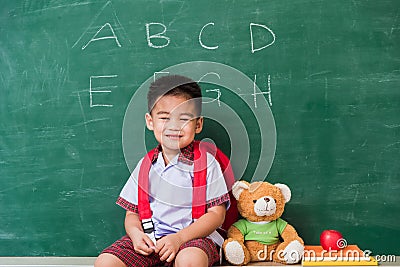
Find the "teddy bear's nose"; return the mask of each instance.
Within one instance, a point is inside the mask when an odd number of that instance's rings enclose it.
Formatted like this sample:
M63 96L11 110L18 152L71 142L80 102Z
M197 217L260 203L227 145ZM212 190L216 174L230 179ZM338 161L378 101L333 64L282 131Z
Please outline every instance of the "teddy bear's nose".
M263 199L267 202L269 202L271 200L267 197L266 197Z

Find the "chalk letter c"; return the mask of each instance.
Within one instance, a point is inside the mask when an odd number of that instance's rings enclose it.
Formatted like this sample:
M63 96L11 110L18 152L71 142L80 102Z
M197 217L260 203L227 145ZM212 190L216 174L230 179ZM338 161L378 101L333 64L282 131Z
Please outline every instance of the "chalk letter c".
M204 45L204 43L202 41L202 33L205 28L210 25L213 25L214 27L214 22L210 22L210 23L204 25L201 30L199 34L199 42L202 47L206 49L213 50L218 49L219 46L214 46L212 47Z

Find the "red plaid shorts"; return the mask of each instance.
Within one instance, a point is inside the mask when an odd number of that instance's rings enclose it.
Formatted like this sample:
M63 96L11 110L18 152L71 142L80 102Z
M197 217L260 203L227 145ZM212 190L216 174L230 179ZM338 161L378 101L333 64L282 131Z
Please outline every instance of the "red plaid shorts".
M145 256L137 253L134 250L133 244L130 238L126 235L120 239L115 242L110 246L101 252L111 254L119 258L128 267L139 267L162 266L172 266L173 262L169 263L161 261L158 255L154 253L150 254L149 256ZM189 247L197 247L203 250L207 254L208 258L209 266L211 266L219 260L219 255L217 247L211 239L207 238L199 238L187 242L182 245L179 250Z

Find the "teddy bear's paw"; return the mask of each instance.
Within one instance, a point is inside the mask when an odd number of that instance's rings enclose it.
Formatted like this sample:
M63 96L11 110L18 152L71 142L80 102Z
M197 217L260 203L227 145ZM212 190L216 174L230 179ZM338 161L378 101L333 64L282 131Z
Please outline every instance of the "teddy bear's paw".
M232 264L236 265L240 265L244 263L245 259L245 253L241 244L237 241L229 241L231 242L227 242L225 246L225 258Z
M295 241L291 241L286 247L283 252L283 260L288 264L294 264L299 262L302 258L304 251L304 246L297 240L293 240Z

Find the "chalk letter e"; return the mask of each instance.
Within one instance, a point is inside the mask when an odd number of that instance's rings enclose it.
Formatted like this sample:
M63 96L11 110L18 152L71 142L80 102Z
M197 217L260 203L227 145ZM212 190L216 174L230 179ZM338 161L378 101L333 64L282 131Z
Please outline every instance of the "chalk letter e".
M93 87L93 80L96 79L102 79L115 78L118 76L116 75L103 75L99 76L90 76L89 85L90 105L91 109L93 107L113 107L113 105L109 104L94 104L93 101L93 95L97 93L98 94L107 94L111 93L111 90L92 90L96 87ZM105 88L109 87L114 88L117 86L102 86L99 88Z
M271 29L270 29L266 26L261 24L251 23L250 24L250 28L251 46L251 52L253 53L257 51L259 51L270 46L274 43L276 38L275 35ZM272 36L272 40L271 42L267 44L262 47L258 48L254 48L253 31L253 26L256 26L261 27L267 30Z
M162 48L168 46L170 42L170 38L162 35L165 34L166 30L166 26L164 24L160 23L146 23L146 30L148 46L150 47L157 48ZM150 26L152 25L159 25L163 27L164 28L162 32L156 34L150 35ZM166 40L166 44L162 45L156 45L151 42L152 37L153 38L164 39Z

